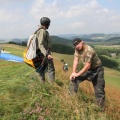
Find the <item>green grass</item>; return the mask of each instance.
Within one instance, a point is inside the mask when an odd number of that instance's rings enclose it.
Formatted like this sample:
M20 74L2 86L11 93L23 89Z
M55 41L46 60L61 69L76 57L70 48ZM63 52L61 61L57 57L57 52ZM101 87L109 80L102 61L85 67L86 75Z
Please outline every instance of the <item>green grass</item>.
M94 45L94 47L98 49L98 48L103 49L120 49L120 45Z
M17 55L21 57L23 57L23 52L25 49L25 47L17 45L7 44L1 44L2 49L5 49L5 51L8 51L12 54Z
M68 120L84 118L87 119L91 116L91 120L97 119L98 115L99 114L94 114L97 112L92 112L94 109L93 105L95 105L91 102L87 103L87 101L84 103L83 99L84 100L87 100L87 98L84 94L85 93L80 94L77 98L71 97L71 96L67 94L67 88L65 84L63 82L63 87L59 86L60 80L59 75L57 75L56 81L57 82L52 85L51 85L47 83L44 85L40 84L40 83L37 78L37 75L34 70L27 66L26 64L22 63L18 63L3 61L0 62L0 63L5 66L0 69L2 73L0 77L0 83L1 81L0 88L0 102L1 100L0 109L0 118L3 120L19 120L23 119L24 120L28 120L49 119L47 120L53 119L64 120L64 119ZM79 106L79 101L83 101ZM105 113L102 114L101 112L101 117ZM100 112L98 108L97 108L99 112ZM107 119L106 114L105 116Z
M108 68L105 67L105 76L106 84L109 84L115 87L120 88L120 71L118 71ZM63 54L53 53L54 58L55 58L60 61L62 60L60 59L64 59L65 63L66 61L70 67L72 66L73 62L74 55L67 55ZM120 60L119 60L115 58L112 58L110 59L117 60L120 64Z
M69 66L72 66L74 55L69 55L63 54L53 53L53 57L58 60L61 61L63 58L64 62L67 62Z
M55 81L52 85L47 82L45 84L41 84L38 79L38 76L34 69L30 67L24 63L18 63L1 60L0 61L0 115L0 120L114 120L112 119L118 120L120 116L119 115L118 103L115 99L115 97L113 100L113 95L109 96L106 98L107 102L107 108L106 112L101 112L100 108L94 104L95 100L93 93L89 90L90 85L86 86L85 86L84 90L83 87L80 88L77 95L75 95L71 96L68 91L68 83L69 85L68 77L66 77L66 74L62 74L62 72L57 69L56 70L56 77ZM108 83L113 84L110 80L112 81L111 77L113 77L113 81L119 80L118 76L119 78L120 73L115 71L111 69L105 68L105 76L106 80ZM73 56L68 56L60 54L54 53L54 57L59 64L62 58L72 66L72 62ZM23 52L25 48L23 47L15 46L13 44L11 49L7 45L6 49L8 52L8 48L11 53L22 56L22 52ZM114 87L116 86L115 84Z
M116 87L120 89L120 72L109 68L105 68L105 77L106 83L111 85L112 86Z

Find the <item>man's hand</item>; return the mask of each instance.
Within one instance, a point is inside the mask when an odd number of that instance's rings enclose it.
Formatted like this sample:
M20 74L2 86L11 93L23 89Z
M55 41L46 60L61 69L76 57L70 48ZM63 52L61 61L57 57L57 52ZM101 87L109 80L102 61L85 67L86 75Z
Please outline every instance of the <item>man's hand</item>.
M76 78L74 76L70 75L70 78L68 79L73 80Z
M74 80L75 78L79 76L78 73L74 72L70 75L70 80Z
M50 55L49 54L47 58L49 59L53 59L54 58Z

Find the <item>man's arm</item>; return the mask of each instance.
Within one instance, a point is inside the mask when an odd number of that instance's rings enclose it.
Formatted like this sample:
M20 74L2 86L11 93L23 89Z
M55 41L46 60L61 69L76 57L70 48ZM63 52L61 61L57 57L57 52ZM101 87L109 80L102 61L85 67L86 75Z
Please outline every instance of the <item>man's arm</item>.
M88 61L81 70L77 73L76 77L80 76L84 73L90 69L91 65L90 61L89 63Z
M75 78L74 75L75 74L76 74L78 64L79 60L80 59L76 56L74 57L73 66L73 71L71 75L70 76L70 80L73 80Z
M70 80L74 80L75 78L76 77L80 76L88 70L89 70L89 69L91 65L90 61L89 63L88 61L83 68L77 73L78 72L73 72L70 77Z
M73 66L73 73L75 73L76 72L79 60L80 59L76 56L74 57Z

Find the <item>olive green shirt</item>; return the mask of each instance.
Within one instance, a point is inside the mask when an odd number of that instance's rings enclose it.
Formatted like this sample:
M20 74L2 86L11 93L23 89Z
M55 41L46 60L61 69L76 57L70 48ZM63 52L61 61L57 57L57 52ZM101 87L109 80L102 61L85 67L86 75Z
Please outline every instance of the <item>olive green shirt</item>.
M37 43L38 41L37 45L38 43L37 49L40 49L41 53L43 53L44 56L48 55L47 54L47 50L50 49L51 45L50 43L51 43L50 39L49 34L44 28L40 27L40 29L37 33L37 39L38 39Z
M79 50L75 49L75 53L74 56L79 57L85 66L85 63L90 62L91 64L91 68L89 69L94 69L102 64L101 60L98 58L98 56L93 48L85 44L84 45L84 50Z

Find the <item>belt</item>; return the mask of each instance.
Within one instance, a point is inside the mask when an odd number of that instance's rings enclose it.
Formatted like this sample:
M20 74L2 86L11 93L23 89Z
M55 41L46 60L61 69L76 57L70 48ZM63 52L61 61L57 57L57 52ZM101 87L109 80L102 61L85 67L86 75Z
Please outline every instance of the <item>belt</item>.
M103 66L101 65L99 66L95 67L97 68L89 69L92 71L96 70L101 67Z

